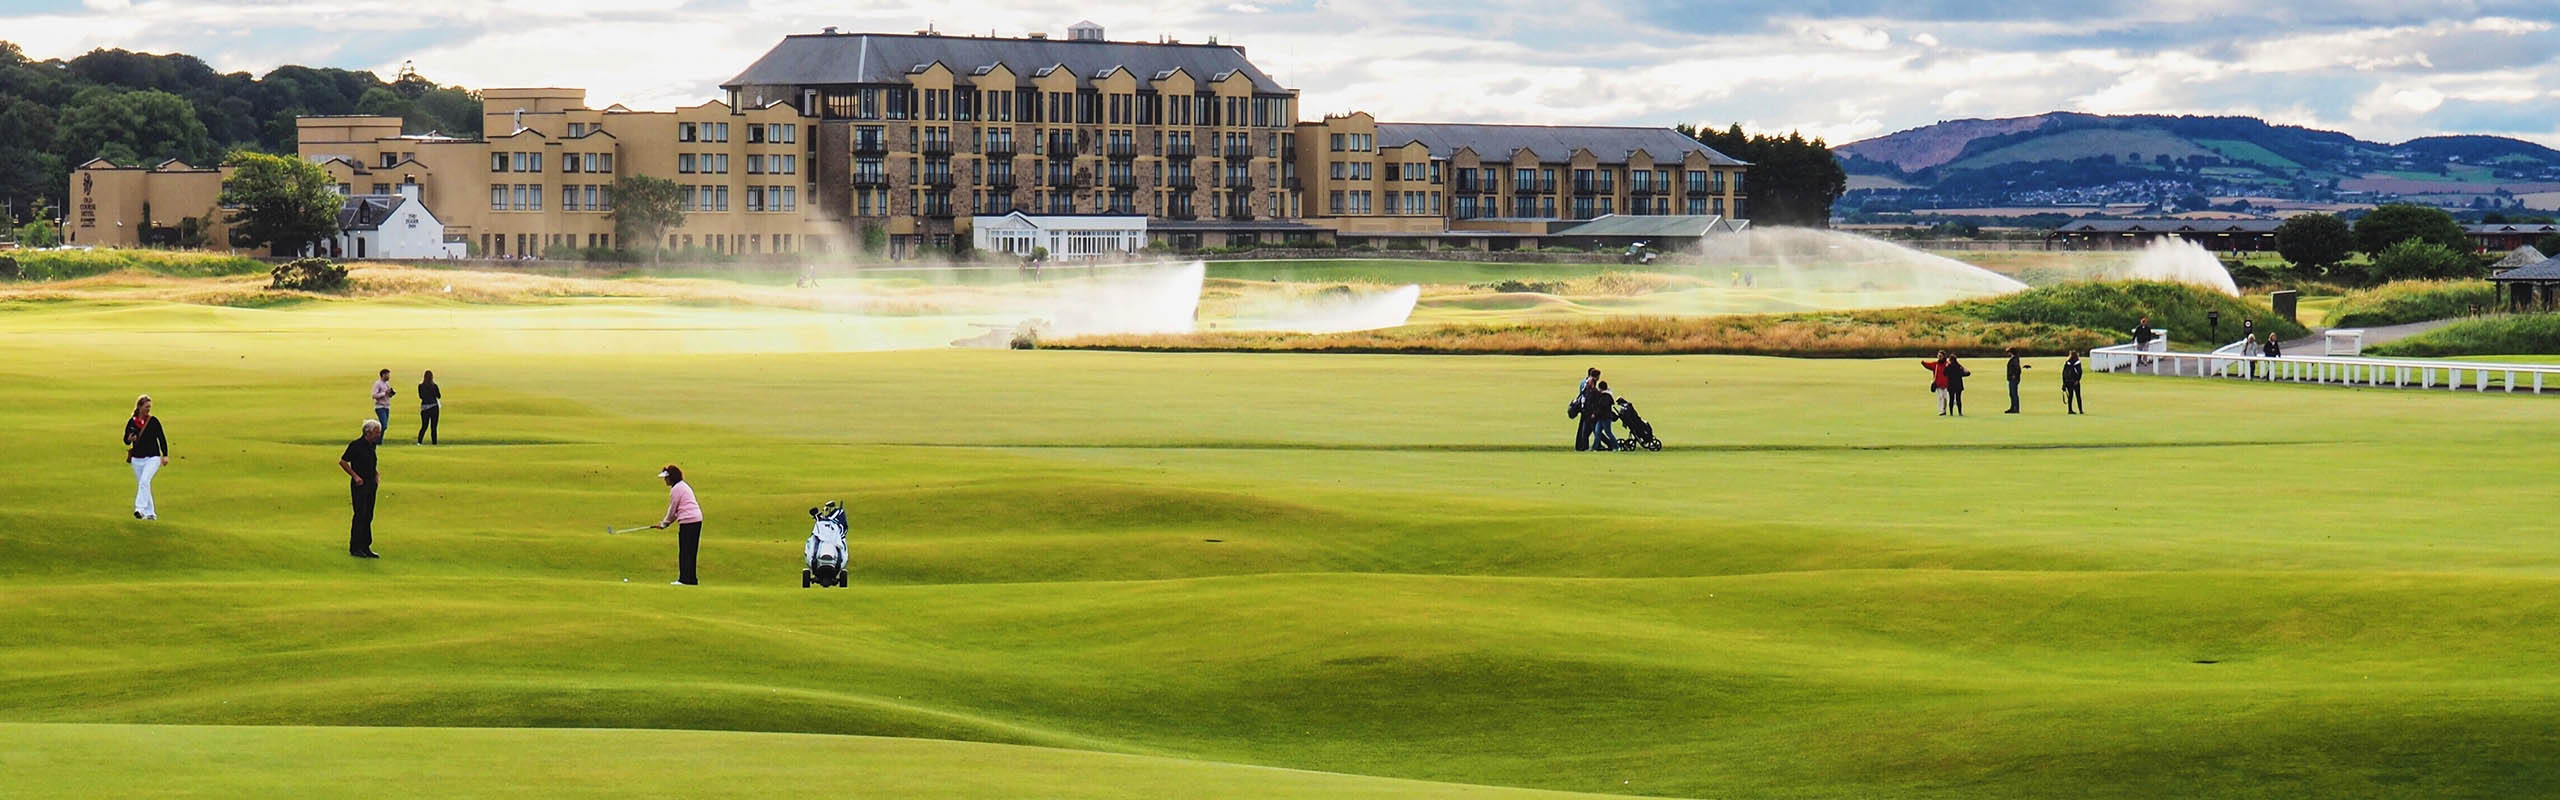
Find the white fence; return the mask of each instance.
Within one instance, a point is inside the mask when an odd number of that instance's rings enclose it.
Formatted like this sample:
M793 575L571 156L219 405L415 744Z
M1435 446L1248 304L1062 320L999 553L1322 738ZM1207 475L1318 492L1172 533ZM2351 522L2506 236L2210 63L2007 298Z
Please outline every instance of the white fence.
M2517 364L2322 356L2278 357L2245 354L2239 342L2208 353L2172 353L2165 350L2165 341L2155 341L2152 348L2137 351L2132 343L2099 348L2088 353L2091 371L2138 374L2266 380L2349 386L2490 391L2494 388L2508 392L2528 391L2543 393L2547 376L2560 375L2560 365ZM2552 380L2553 391L2560 391L2560 380Z

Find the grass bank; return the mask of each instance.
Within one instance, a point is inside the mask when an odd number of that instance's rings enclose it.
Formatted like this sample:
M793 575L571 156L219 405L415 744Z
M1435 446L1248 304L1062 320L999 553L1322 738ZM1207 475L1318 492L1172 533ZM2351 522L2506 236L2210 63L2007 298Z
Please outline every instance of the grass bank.
M2254 304L2184 284L2149 282L2078 282L2035 288L2002 297L1952 303L1931 308L1720 316L1624 316L1467 322L1332 334L1214 331L1181 334L1093 336L1041 343L1042 348L1194 352L1208 351L1555 355L1560 354L1725 354L1855 358L1924 355L1944 348L1979 355L2014 346L2029 354L2056 354L2126 341L2136 323L2147 316L2182 349L2206 349L2212 344L2207 312L2221 313L2223 333L2235 337L2243 318L2255 320L2259 329L2295 338L2309 331Z
M22 282L44 282L77 279L128 271L163 277L198 278L263 274L271 267L263 261L240 256L200 252L132 249L95 249L91 250L41 250L0 252L0 259L14 260L16 267L15 280Z
M2373 327L2418 322L2462 316L2478 310L2494 310L2497 306L2497 293L2493 284L2484 280L2465 281L2401 281L2346 293L2328 314L2326 327Z
M2384 356L2433 357L2511 355L2560 355L2560 314L2519 314L2489 316L2455 323L2423 334L2366 348L2368 353Z

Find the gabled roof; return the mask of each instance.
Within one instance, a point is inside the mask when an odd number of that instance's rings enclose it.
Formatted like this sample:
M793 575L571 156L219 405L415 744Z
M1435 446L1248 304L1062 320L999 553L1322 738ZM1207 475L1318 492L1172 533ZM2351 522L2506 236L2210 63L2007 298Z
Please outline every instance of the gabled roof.
M2505 223L2503 224L2469 224L2463 226L2467 233L2475 235L2488 234L2547 234L2560 233L2560 225L2537 223Z
M2532 265L2511 269L2493 276L2490 280L2499 281L2529 280L2534 281L2560 281L2560 258L2552 258Z
M353 195L346 198L339 215L340 230L349 232L369 230L378 230L381 223L391 218L406 202L406 197L396 195Z
M2528 245L2518 248L2499 261L2490 266L2493 271L2510 269L2538 264L2550 258L2533 246Z
M1004 63L1019 76L1029 75L1032 65L1063 67L1082 83L1114 66L1141 75L1155 75L1178 67L1195 76L1236 72L1249 78L1259 93L1289 92L1247 60L1241 47L1222 45L997 38L859 33L790 35L739 74L721 85L726 89L758 84L788 86L904 83L904 71L912 65L932 63L986 65Z
M1676 162L1690 152L1702 152L1711 164L1743 167L1744 163L1669 128L1378 122L1377 145L1390 147L1418 141L1428 147L1434 157L1447 158L1461 148L1473 150L1479 157L1506 160L1519 150L1527 149L1546 159L1562 160L1578 149L1590 151L1601 163L1625 163L1631 153L1643 149L1660 162Z
M2132 219L2112 220L2075 220L2056 229L2060 233L2188 233L2203 234L2226 233L2259 234L2272 233L2282 224L2281 220L2244 219L2238 220Z

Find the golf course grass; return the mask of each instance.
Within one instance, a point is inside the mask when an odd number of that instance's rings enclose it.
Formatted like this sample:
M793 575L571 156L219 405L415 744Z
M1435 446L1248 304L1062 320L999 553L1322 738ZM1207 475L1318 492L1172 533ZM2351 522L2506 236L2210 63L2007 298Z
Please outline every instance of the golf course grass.
M10 479L0 527L0 796L773 796L796 791L859 797L1538 797L1535 791L1720 798L2528 797L2560 788L2560 545L2543 498L2560 459L2546 399L2092 375L2085 418L2060 415L2052 358L2033 361L2025 416L2003 416L1996 361L1976 361L1970 418L1936 418L1918 362L1696 356L1564 358L919 350L865 353L812 312L603 299L501 307L390 298L239 308L90 300L0 303L0 430ZM402 390L384 453L376 561L347 559L340 449L371 410L365 391L381 366ZM1574 454L1563 406L1584 366L1599 366L1669 442L1661 453ZM671 536L603 532L658 519L665 462L683 464L706 512L700 588L673 587ZM147 391L178 456L157 480L160 521L135 521L114 428ZM831 498L852 508L852 588L803 590L796 581L809 508ZM418 370L434 369L446 394L442 446L409 445Z

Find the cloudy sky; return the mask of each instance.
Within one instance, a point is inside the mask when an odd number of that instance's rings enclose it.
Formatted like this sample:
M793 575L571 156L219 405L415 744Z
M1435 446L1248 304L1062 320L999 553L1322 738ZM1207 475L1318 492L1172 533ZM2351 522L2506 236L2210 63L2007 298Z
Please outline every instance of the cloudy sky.
M1361 109L1395 120L1645 124L1741 122L1756 129L1799 129L1839 143L1955 118L2017 116L2046 112L2247 114L2387 141L2444 133L2500 133L2560 147L2560 0L2094 0L2016 4L1970 0L1465 0L1196 0L1192 3L833 0L0 0L0 34L38 58L68 57L99 47L198 54L219 70L260 72L287 63L373 69L388 78L405 59L434 81L471 86L587 86L591 101L653 108L700 102L784 35L832 25L854 31L1063 34L1072 14L1104 24L1111 39L1208 38L1244 45L1255 62L1301 92L1305 114Z

